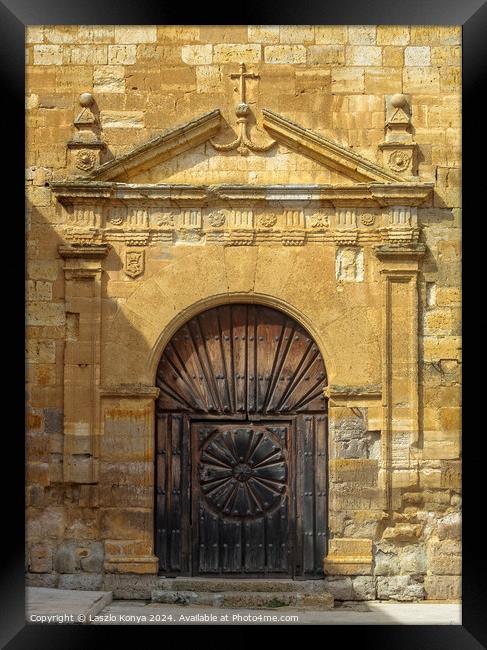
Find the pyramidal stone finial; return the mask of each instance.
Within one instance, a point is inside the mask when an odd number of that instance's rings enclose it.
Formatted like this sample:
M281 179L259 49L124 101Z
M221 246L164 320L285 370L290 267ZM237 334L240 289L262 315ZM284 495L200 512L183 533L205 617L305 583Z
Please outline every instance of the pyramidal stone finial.
M105 148L105 144L100 140L100 130L95 99L91 92L84 92L79 95L79 103L81 109L75 118L73 123L76 131L72 139L67 144L68 148L71 152L71 163L79 172L86 173L91 171L100 161L100 151Z
M417 145L414 141L411 131L411 97L402 93L396 93L385 97L385 141L379 145L383 155L384 164L392 170L406 176L412 176L416 175L417 159Z

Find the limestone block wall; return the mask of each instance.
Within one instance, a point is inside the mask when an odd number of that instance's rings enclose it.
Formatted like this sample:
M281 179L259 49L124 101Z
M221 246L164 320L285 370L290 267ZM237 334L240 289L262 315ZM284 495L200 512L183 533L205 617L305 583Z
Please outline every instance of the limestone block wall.
M262 294L293 307L309 323L322 348L332 389L329 395L330 479L329 552L325 568L330 589L338 599L446 599L459 597L461 484L460 396L461 96L461 28L448 26L34 26L26 30L26 92L27 380L27 523L26 568L31 584L97 588L113 578L110 572L152 572L145 559L152 554L153 454L152 439L153 397L100 395L90 443L74 425L93 401L93 388L129 383L149 385L164 333L185 310L226 295ZM264 145L270 137L261 125L262 109L269 109L382 165L387 97L402 92L410 98L412 133L417 146L417 180L434 183L433 199L416 211L425 250L417 279L418 309L411 300L416 286L393 283L385 297L382 270L388 266L374 255L373 242L365 242L359 255L345 243L337 248L318 243L286 248L280 243L229 248L190 240L147 247L143 276L133 279L123 273L124 244L115 242L102 260L68 261L58 251L65 242L66 209L57 201L49 184L77 175L67 143L73 136L80 92L92 91L103 149L101 163L199 115L219 107L225 124L215 140L228 143L234 137L237 82L231 78L242 61L261 78L246 84L253 140ZM262 155L217 154L207 143L140 174L136 182L283 184L314 183L351 184L352 180L282 146ZM388 303L397 322L417 318L418 394L414 405L400 362L385 374L384 315ZM384 406L388 383L394 382L393 426L386 436ZM71 378L79 388L74 401L66 396L66 355L75 354ZM94 455L98 461L85 470L66 466L67 451L72 456ZM402 328L392 338L394 359L406 358ZM411 432L399 424L411 408L417 408L417 427ZM115 557L140 558L125 568ZM350 394L353 386L369 391ZM72 479L86 470L84 480Z

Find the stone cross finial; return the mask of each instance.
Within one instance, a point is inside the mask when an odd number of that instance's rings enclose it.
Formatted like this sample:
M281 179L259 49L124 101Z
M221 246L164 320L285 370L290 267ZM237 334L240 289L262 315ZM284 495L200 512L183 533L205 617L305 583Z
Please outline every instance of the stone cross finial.
M240 102L242 103L246 103L246 94L245 79L257 79L261 76L255 73L246 72L246 66L242 61L240 64L240 72L231 74L229 78L235 79L239 78Z
M275 143L274 141L267 145L258 145L252 142L247 135L248 117L250 110L249 106L246 102L246 92L245 79L256 79L260 78L259 74L246 72L246 65L242 62L240 64L240 72L231 74L230 78L235 79L239 79L239 89L240 95L239 102L236 107L237 124L239 125L239 134L237 138L228 144L220 144L210 141L211 145L218 151L230 151L235 149L242 155L247 155L249 150L257 152L264 152L269 150Z

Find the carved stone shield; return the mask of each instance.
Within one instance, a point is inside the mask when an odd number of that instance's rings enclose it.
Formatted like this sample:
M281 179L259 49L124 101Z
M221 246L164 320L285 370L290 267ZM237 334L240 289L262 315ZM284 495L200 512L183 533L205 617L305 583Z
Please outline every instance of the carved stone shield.
M144 250L127 250L125 256L125 272L128 276L133 278L137 277L143 273L145 264L145 257Z

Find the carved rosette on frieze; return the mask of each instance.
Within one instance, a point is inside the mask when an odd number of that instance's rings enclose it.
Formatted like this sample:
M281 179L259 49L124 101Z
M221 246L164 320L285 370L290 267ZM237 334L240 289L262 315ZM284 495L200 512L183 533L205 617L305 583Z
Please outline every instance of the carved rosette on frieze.
M309 225L312 229L317 230L321 230L325 229L329 227L329 220L328 215L323 214L318 212L313 214L309 218Z
M367 227L370 227L374 225L376 221L376 215L372 213L364 213L363 215L362 213L360 220L361 220L361 224Z
M225 214L221 211L215 211L210 213L208 217L208 221L209 225L213 228L222 228L226 222L226 218Z
M174 228L175 222L175 217L174 213L170 212L171 213L165 213L160 216L157 220L157 226L158 226L164 229L169 229Z
M264 214L259 216L258 220L258 224L260 227L267 228L265 229L271 228L276 225L277 219L276 215L272 214Z

